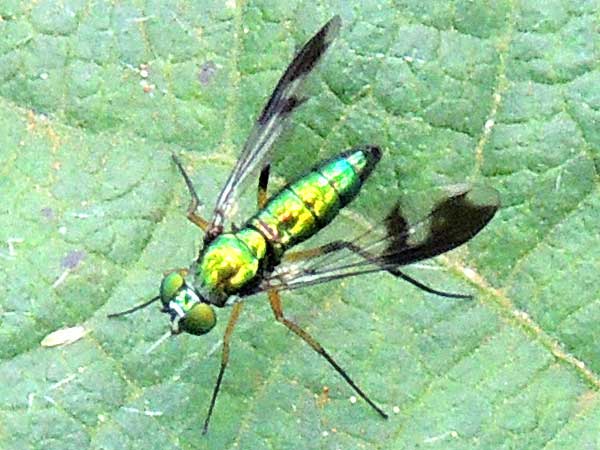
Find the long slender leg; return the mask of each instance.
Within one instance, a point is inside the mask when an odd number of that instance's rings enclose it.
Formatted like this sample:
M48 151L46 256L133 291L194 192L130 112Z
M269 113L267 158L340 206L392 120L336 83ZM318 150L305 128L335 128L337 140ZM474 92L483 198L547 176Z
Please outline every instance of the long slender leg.
M199 199L196 192L194 187L189 177L185 171L181 163L177 157L173 153L172 158L181 174L184 179L191 197L190 203L188 207L187 216L190 221L199 227L205 232L208 230L210 223L205 219L198 215L196 212L197 209L200 204Z
M223 338L223 348L220 368L212 396L208 412L203 427L203 434L207 434L210 419L215 405L217 396L219 392L225 370L227 366L229 358L230 341L232 333L240 314L244 303L240 302L233 305L231 314Z
M284 261L288 262L292 262L301 261L315 257L327 254L340 249L347 246L344 245L345 241L335 241L316 247L303 250L291 251L287 253L283 256Z
M293 322L284 317L280 296L278 291L269 289L268 294L270 303L275 316L276 320L283 324L306 342L318 353L323 356L357 393L384 418L389 417L376 404L369 399L366 395L354 382L347 374L313 337ZM260 175L257 196L257 201L259 209L264 207L267 201L267 190L270 166L266 165L262 170Z
M231 335L236 324L244 304L240 302L234 304L225 332L223 340L223 349L220 369L214 389L211 401L203 429L203 434L206 434L211 416L215 405L216 400L222 381L223 377L229 358L229 351ZM265 205L267 200L267 189L270 169L270 165L266 165L262 170L259 177L259 182L257 196L257 202L259 210ZM193 208L197 207L197 197L185 173L179 164L178 165L180 168L192 195L192 201L196 200L196 204ZM189 205L191 210L193 205Z
M336 241L314 248L287 253L284 257L286 261L299 261L322 255L345 248L368 260L370 259L369 255L349 241ZM473 295L454 293L438 290L426 285L401 271L399 268L391 268L386 271L394 276L401 278L426 292L446 298L471 299Z
M319 354L325 358L328 362L344 379L354 390L357 394L367 402L378 414L387 419L388 415L369 398L355 383L345 371L325 350L311 335L296 324L285 317L283 311L279 292L271 289L268 293L271 306L277 321L283 324L302 339Z
M257 195L257 201L258 209L262 209L265 205L267 201L267 190L270 171L270 164L266 164L262 169L259 177L259 181Z
M412 284L418 288L426 292L443 297L447 298L464 299L471 299L474 297L469 294L461 294L438 290L426 285L418 280L406 274L398 269L389 269L388 272L393 275L399 277L408 282Z

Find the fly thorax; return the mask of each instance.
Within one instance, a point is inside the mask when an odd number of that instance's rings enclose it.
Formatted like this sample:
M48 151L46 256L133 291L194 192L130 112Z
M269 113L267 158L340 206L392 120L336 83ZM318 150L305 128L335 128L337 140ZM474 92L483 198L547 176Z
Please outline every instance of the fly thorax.
M220 235L206 247L201 256L196 273L196 281L201 289L206 290L210 299L214 299L217 304L223 302L227 296L235 294L256 277L260 263L266 252L266 245L260 233L251 229L243 229L234 234L230 233Z

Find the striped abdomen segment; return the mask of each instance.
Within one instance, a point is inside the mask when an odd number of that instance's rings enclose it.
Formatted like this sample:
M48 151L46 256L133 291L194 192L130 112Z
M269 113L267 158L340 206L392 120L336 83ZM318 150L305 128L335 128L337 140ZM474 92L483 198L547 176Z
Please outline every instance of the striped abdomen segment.
M263 209L248 221L247 225L261 232L270 243L278 255L282 254L286 249L307 239L329 223L338 213L340 209L346 205L354 198L380 158L381 154L380 149L374 146L364 146L345 152L313 169L309 174L289 185L272 198Z

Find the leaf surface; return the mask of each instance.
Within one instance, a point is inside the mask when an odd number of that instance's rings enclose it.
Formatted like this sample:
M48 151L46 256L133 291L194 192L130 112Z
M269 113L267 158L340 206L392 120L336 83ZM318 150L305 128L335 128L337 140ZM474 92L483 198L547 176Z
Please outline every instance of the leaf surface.
M556 1L490 2L264 2L175 1L100 2L6 1L0 5L0 271L4 286L0 301L0 443L2 449L391 448L466 449L541 448L599 448L600 328L599 164L600 134L599 7L598 2ZM218 369L221 340L229 311L221 309L216 330L205 337L178 336L147 355L146 351L167 329L166 320L153 307L119 320L105 317L156 295L163 271L189 265L201 242L201 233L184 218L188 200L183 181L170 160L171 151L182 155L208 213L257 114L295 50L335 13L342 15L343 30L310 83L316 95L301 108L279 149L272 191L321 160L357 144L370 143L382 146L385 156L358 199L330 226L330 232L348 236L367 227L370 217L401 196L415 216L424 208L431 188L469 181L482 182L499 189L504 207L477 238L457 251L409 269L409 274L438 289L474 293L474 301L435 298L383 273L288 293L284 297L287 315L311 332L391 418L383 422L363 401L351 402L352 391L318 355L274 321L265 297L250 298L234 335L231 360L207 437L200 432ZM41 347L43 338L60 328L79 326L86 329L78 341L61 347ZM251 194L242 209L253 210Z

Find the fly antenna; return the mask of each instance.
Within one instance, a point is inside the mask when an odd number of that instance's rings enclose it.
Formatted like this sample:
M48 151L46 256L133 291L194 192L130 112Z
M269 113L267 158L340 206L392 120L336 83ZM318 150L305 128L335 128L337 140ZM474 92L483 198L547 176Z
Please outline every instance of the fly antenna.
M159 300L161 296L157 296L145 302L137 305L129 309L120 312L108 314L107 316L108 318L112 318L124 316L132 313L138 310L142 309Z

